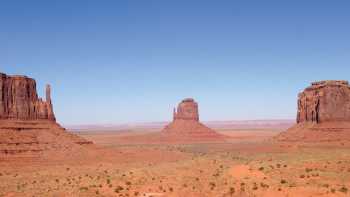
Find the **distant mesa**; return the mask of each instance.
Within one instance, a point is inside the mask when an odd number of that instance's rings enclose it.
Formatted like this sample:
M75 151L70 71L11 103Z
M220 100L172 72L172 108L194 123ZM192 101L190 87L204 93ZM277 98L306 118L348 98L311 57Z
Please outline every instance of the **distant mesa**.
M68 149L76 145L91 144L91 142L69 133L56 122L51 97L51 89L50 85L46 85L46 100L39 98L36 89L36 83L34 79L24 76L14 75L16 76L11 76L1 73L0 74L0 156L22 155L33 156L46 150L63 149Z
M277 136L277 139L281 141L313 141L317 142L324 141L337 141L350 140L350 87L348 81L332 80L322 81L313 83L302 92L299 94L298 99L297 124L291 128Z
M198 104L192 98L188 98L183 100L173 112L173 121L165 127L162 131L162 135L169 137L175 141L180 139L184 140L195 141L210 141L223 140L224 136L218 133L199 122L199 117Z
M186 98L188 99L184 99L178 106L177 111L175 107L174 109L173 116L173 121L180 120L191 120L199 122L198 104L191 98Z

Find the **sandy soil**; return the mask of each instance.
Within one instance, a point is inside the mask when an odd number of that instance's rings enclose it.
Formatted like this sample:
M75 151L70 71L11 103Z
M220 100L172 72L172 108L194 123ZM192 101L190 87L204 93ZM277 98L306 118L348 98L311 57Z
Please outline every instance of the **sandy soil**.
M350 148L345 145L333 146L301 144L279 144L269 140L280 132L280 128L268 128L239 129L222 128L217 131L229 137L225 142L217 143L171 144L150 142L158 135L156 130L145 130L141 129L121 132L115 131L92 131L78 133L83 137L94 142L97 146L90 150L94 153L89 157L65 160L38 160L29 158L13 161L0 161L0 196L168 196L173 197L242 196L350 196Z

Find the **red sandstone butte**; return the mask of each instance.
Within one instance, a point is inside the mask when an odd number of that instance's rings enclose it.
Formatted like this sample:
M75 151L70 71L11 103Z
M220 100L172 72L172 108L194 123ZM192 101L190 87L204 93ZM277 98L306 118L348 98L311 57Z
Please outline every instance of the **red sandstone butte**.
M277 139L281 141L312 141L316 142L327 141L350 141L350 87L348 81L342 81L330 80L326 81L314 82L302 92L299 94L298 99L297 124L291 128L277 136Z
M174 109L173 116L173 121L169 124L162 130L162 134L171 138L175 141L179 139L194 141L204 141L221 140L225 137L217 133L213 130L207 127L203 124L199 122L199 118L198 105L193 99L189 98L184 100L178 105L177 109Z
M36 90L36 83L34 79L29 78L25 76L8 76L4 74L0 73L0 119L9 119L32 120L43 119L55 121L55 117L53 111L50 94L50 87L51 86L47 85L46 90L46 101L44 101L38 97Z
M24 76L9 76L0 72L0 156L5 157L13 155L22 155L26 156L39 155L36 153L41 153L46 150L61 149L68 149L76 145L87 144L91 143L73 134L68 133L60 125L56 123L56 119L53 111L53 107L51 99L51 89L49 85L46 86L46 101L38 97L36 89L36 83L34 79Z

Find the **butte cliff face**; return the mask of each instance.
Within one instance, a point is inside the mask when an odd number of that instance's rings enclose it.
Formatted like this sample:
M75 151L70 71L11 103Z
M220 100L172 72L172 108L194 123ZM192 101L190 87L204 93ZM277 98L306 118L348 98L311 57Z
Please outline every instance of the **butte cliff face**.
M314 122L319 123L333 121L350 121L350 87L348 81L323 81L319 82L316 82L299 94L298 103L297 123L310 122Z
M46 101L44 101L38 97L36 90L36 83L34 79L29 78L25 76L8 76L5 74L0 73L0 119L8 119L31 120L44 119L48 120L55 121L55 117L53 111L50 93L50 87L51 86L47 85L46 90Z
M185 99L178 105L177 109L174 108L173 120L175 121L178 120L191 120L199 122L199 118L198 105L194 100L195 99L187 98L189 99Z
M177 109L174 109L173 116L173 121L163 129L162 133L166 136L175 141L177 140L198 141L211 141L222 140L224 137L213 130L200 123L199 118L198 105L193 99L189 98L184 100L178 105Z
M35 80L24 76L10 76L0 73L0 156L1 158L13 156L14 155L37 156L47 150L58 150L69 149L73 147L91 143L75 135L69 133L56 122L51 99L51 89L49 85L46 86L46 100L39 98L37 94Z
M298 97L297 124L285 132L281 133L277 138L280 140L291 141L327 141L350 140L350 87L348 81L338 81L332 80L330 81L322 81L313 83L302 92L301 92Z

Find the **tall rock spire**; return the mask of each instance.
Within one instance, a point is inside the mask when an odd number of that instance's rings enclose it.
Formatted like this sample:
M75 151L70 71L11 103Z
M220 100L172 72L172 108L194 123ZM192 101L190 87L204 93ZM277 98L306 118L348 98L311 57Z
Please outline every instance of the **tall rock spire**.
M177 120L176 119L176 114L177 116L176 112L176 108L174 106L173 113L173 121Z
M51 87L48 83L46 86L46 101L48 112L48 119L54 121L56 120L53 110L53 107L51 99Z
M46 101L47 103L51 103L51 87L48 83L46 86Z

